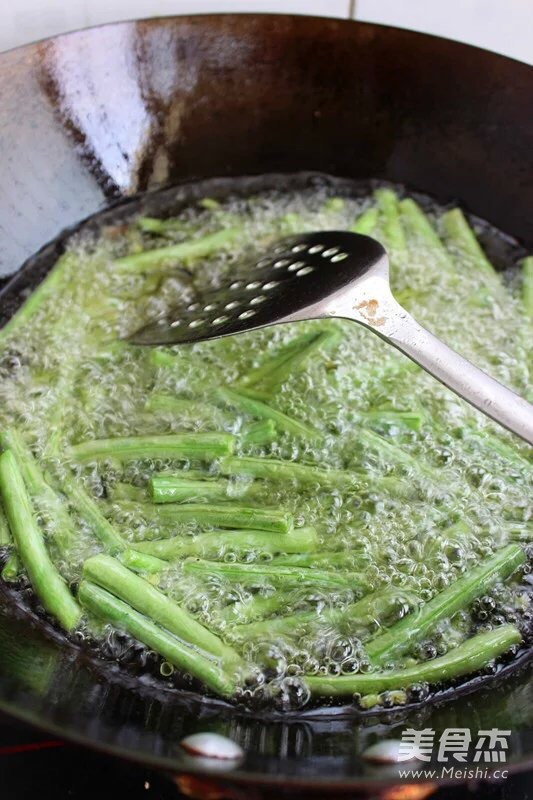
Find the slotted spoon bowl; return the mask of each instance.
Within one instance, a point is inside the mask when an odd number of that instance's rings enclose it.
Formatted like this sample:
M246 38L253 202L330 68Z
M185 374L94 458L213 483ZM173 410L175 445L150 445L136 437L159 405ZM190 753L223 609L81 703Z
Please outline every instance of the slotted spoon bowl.
M488 416L533 445L533 406L454 351L420 325L393 297L389 283L389 262L385 249L372 238L344 231L326 231L291 237L280 241L260 259L234 275L231 283L205 293L200 301L174 308L164 316L145 326L130 337L130 342L141 345L174 345L198 342L246 332L275 324L330 317L350 319L361 324L401 351L453 391Z

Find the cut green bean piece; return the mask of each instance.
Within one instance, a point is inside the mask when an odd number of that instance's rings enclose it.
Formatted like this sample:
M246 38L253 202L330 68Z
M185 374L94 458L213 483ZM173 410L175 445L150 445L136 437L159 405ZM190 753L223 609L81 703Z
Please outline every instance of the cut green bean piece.
M208 423L227 424L231 423L231 418L215 405L201 402L187 398L178 397L161 393L154 393L148 397L145 406L145 410L152 412L160 412L173 415L175 417L180 418L185 417L204 424Z
M75 525L68 512L67 506L63 500L50 485L37 461L19 433L13 429L5 429L0 435L0 446L5 450L10 450L15 458L25 485L32 499L46 518L50 521L54 531L54 539L60 550L66 549L76 541L78 535Z
M402 259L405 255L407 249L405 235L399 211L399 201L395 192L388 188L379 188L373 193L382 218L383 237L387 248L390 248L389 257L393 260L397 258Z
M361 417L366 421L381 424L404 427L417 432L421 427L425 420L425 416L421 411L409 410L383 410L377 409L361 413Z
M276 439L276 427L272 419L264 419L246 426L241 432L241 443L246 446L259 446L270 443Z
M514 625L506 624L489 631L478 634L451 650L445 655L404 669L364 674L333 676L307 676L305 680L313 696L342 696L347 695L377 693L393 689L406 688L421 682L433 684L468 675L481 670L512 647L521 643L522 636Z
M113 501L127 500L139 503L146 503L150 499L146 488L132 485L127 483L117 482L112 488L108 488L107 493L108 497Z
M161 628L152 621L112 594L94 583L85 580L80 583L78 595L81 604L97 616L123 630L165 658L168 662L199 679L214 692L223 696L231 696L236 690L236 675L222 668L218 661L207 657L169 632Z
M4 512L0 507L0 548L12 544L12 539L9 531L9 527Z
M281 634L285 636L300 636L303 628L307 628L320 625L337 626L343 623L348 623L351 629L359 631L364 628L374 625L379 621L387 618L397 605L398 594L404 598L408 598L412 605L414 596L397 589L392 589L384 592L377 592L369 594L360 600L341 608L325 608L319 614L316 609L308 611L300 611L289 615L236 626L232 632L239 638L246 640L271 634Z
M423 606L418 613L406 616L383 634L372 641L367 647L368 656L376 663L382 663L407 651L431 631L440 621L451 617L460 610L469 606L480 595L486 593L495 582L506 579L525 563L525 553L518 544L510 544L461 577L446 589L438 594Z
M218 468L222 474L231 475L247 475L259 478L284 482L295 482L302 485L315 486L321 486L325 488L343 488L360 486L362 482L360 474L342 470L327 469L295 462L269 458L253 457L234 457L222 459Z
M222 459L219 464L219 472L226 475L247 475L257 478L286 483L294 483L304 486L319 487L323 489L353 489L358 491L377 490L389 492L393 495L404 498L413 496L415 489L407 482L391 476L379 477L350 471L333 469L326 469L296 462L275 459L249 456L251 457L235 457Z
M162 219L151 217L139 217L136 221L137 227L144 232L167 236L175 233L184 232L190 229L190 225L177 218Z
M327 587L357 591L366 590L366 584L362 576L356 573L338 573L330 571L287 566L274 566L258 563L246 564L208 561L197 559L191 559L184 562L183 568L186 573L207 576L214 576L226 578L227 580L257 585L265 584L271 584L275 586L295 586L302 585Z
M438 484L438 473L427 465L394 442L367 428L361 428L358 434L358 438L360 443L369 448L374 450L385 458L396 464L405 466L413 470L413 473L423 475L425 479L435 484Z
M240 384L244 387L249 388L261 382L266 378L279 366L289 359L295 352L303 349L319 335L316 331L311 331L300 335L291 340L276 351L274 355L266 357L259 366L248 371L240 380Z
M168 563L161 559L138 550L127 549L120 552L118 556L122 564L132 571L150 574L157 574L169 567Z
M253 552L264 554L285 553L301 553L317 550L317 536L313 528L297 528L288 533L268 533L264 531L234 530L218 531L199 534L195 537L189 536L178 536L167 539L138 542L135 546L137 550L153 555L161 559L171 560L192 556L215 560L222 558L228 553L243 555Z
M368 566L368 556L364 555L361 551L352 549L335 552L326 551L316 552L299 552L292 554L276 556L268 563L272 565L298 566L312 568L317 566L326 568L331 567L352 570L356 570L363 569Z
M370 207L363 212L352 226L350 230L355 233L363 235L371 235L377 226L379 215L378 207Z
M283 384L293 376L301 372L309 361L312 356L320 351L326 352L338 345L342 338L342 332L337 328L332 327L321 332L311 340L304 346L295 350L287 359L275 366L266 377L262 385L269 391L274 392Z
M31 292L27 299L17 311L0 330L0 346L11 336L17 332L31 320L44 304L59 287L65 276L78 259L71 253L65 253L58 260L53 267L36 289Z
M174 523L193 521L200 525L224 528L254 530L285 534L293 529L293 518L291 514L283 510L271 508L250 507L227 504L222 505L206 504L178 504L174 503L157 505L143 508L143 512L153 516L159 520Z
M1 575L2 579L6 582L13 582L17 580L19 576L20 572L20 562L18 556L16 552L12 552L9 556L2 570Z
M226 645L215 635L143 578L133 573L117 560L109 556L101 554L88 559L83 565L83 577L108 591L176 636L211 655L233 664L240 663L240 658L234 650Z
M261 401L248 396L243 392L225 388L219 390L218 395L222 400L240 411L262 419L269 419L273 421L278 429L298 437L313 441L322 438L322 434L310 426L298 420L292 418Z
M521 267L522 269L522 283L521 288L523 305L527 315L533 320L533 256L529 256L523 260Z
M278 590L272 594L266 595L256 594L245 600L236 602L226 606L219 611L217 615L218 620L224 625L237 623L244 624L268 617L290 606L292 593Z
M470 226L462 211L458 207L444 213L441 219L442 226L447 243L453 251L459 251L460 254L467 257L475 267L497 279L497 274L480 245L474 232Z
M235 444L235 438L232 434L224 433L184 433L178 434L129 437L125 438L101 439L90 440L74 446L70 450L68 454L72 459L81 462L87 462L103 459L123 461L138 459L168 459L185 460L189 459L210 460L232 454Z
M401 217L407 233L413 239L415 243L431 250L434 254L441 262L445 262L450 269L453 270L453 264L449 255L442 241L426 215L422 209L415 201L410 198L406 198L399 202Z
M62 479L62 488L70 503L76 510L79 515L87 524L105 548L111 553L115 553L127 548L127 544L102 513L99 508L97 503L74 478L69 476Z
M237 227L224 229L197 239L129 255L115 260L112 264L112 268L119 271L148 271L166 266L175 262L189 262L209 256L221 249L232 245L242 233L242 229Z
M477 431L472 429L467 431L467 436L468 440L472 440L483 448L490 450L495 453L501 458L522 468L531 468L531 464L530 460L519 452L518 449L502 441L496 436L491 434L486 431Z
M27 572L33 587L43 605L68 632L77 625L81 614L81 610L50 558L45 547L42 535L31 507L30 499L15 457L9 449L0 455L0 492L5 512L18 554Z
M162 473L152 475L149 484L150 494L153 502L158 504L182 502L206 502L232 499L228 492L229 484L226 479L194 480L183 478L178 474L174 475Z

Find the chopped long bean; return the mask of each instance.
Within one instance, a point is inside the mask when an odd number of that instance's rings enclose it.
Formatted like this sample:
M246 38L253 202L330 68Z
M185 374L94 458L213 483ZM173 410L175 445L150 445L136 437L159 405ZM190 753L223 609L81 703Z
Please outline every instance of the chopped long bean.
M375 663L382 663L405 652L435 627L439 621L451 617L458 611L469 606L475 598L484 593L498 580L503 580L515 572L526 561L523 549L515 544L510 544L467 573L423 606L417 614L406 616L383 634L372 641L367 648L368 655Z
M311 567L322 566L328 568L332 567L352 570L357 569L361 569L368 566L368 556L362 555L361 551L351 549L335 552L326 551L316 552L299 552L292 554L275 556L269 563L272 565Z
M223 401L245 413L263 419L269 419L273 421L278 429L299 437L310 440L317 440L321 438L322 434L310 426L298 420L292 418L261 401L248 396L244 392L225 388L219 390L218 394Z
M419 431L425 419L424 414L420 411L409 410L403 411L398 411L390 409L373 409L370 411L365 411L361 413L361 417L369 422L376 422L380 425L393 425L408 428L413 431Z
M256 584L271 584L275 586L297 586L301 584L357 591L366 591L367 585L362 575L357 573L346 573L289 566L272 566L259 563L246 564L226 562L217 562L198 559L191 559L184 562L183 568L186 573L207 576L216 576L225 578L231 581Z
M382 218L382 225L383 235L387 248L389 248L393 258L401 261L405 256L407 247L405 235L399 211L399 203L398 198L395 192L388 188L380 188L373 193Z
M224 669L217 660L208 658L196 649L186 644L176 636L160 627L126 603L104 589L84 579L80 584L78 595L80 602L95 615L125 631L161 655L170 663L199 679L209 688L215 692L224 696L231 696L236 688L237 678L233 671Z
M375 207L370 207L363 212L352 226L350 230L355 233L366 235L372 234L377 226L379 215L379 210Z
M234 650L223 643L221 639L206 628L142 577L136 575L117 560L109 556L101 554L88 559L83 565L83 574L85 578L110 592L156 623L180 638L211 655L233 664L240 663L240 658Z
M226 479L192 480L177 474L157 473L152 475L149 484L150 494L154 503L198 502L203 503L213 501L230 500L229 483Z
M441 218L441 221L446 240L452 251L459 251L462 255L467 257L477 269L487 274L493 278L497 278L497 274L485 254L478 241L474 232L470 226L463 213L458 207L444 213Z
M136 572L151 574L157 574L168 568L168 563L161 559L138 550L127 549L120 552L118 556L121 562L128 568Z
M19 309L0 330L0 345L3 345L8 338L29 323L43 305L59 287L68 272L76 262L76 256L72 253L67 252L59 258L55 265L39 285L28 297Z
M294 483L304 486L317 487L328 489L385 490L402 497L410 497L413 493L413 487L406 482L391 476L380 477L376 476L369 477L366 473L335 469L328 469L293 461L285 461L271 458L253 457L233 457L222 459L219 464L220 473L226 475L247 475L252 477L286 483Z
M132 254L115 260L112 266L114 270L138 271L144 272L160 268L176 262L189 262L212 255L213 253L234 243L238 236L242 234L242 230L237 227L220 230L196 239L161 248L154 249Z
M147 436L107 439L96 439L87 441L72 447L68 454L74 461L85 462L106 459L122 461L137 459L173 459L182 460L191 459L208 460L229 455L233 452L236 437L227 433L184 433L176 434Z
M162 393L153 393L148 398L145 405L146 410L152 412L161 412L170 414L180 419L184 417L206 424L213 423L222 424L231 422L231 418L215 405L201 402L188 398L178 397Z
M6 429L0 435L0 446L5 450L10 450L13 454L29 494L40 510L51 523L54 531L54 540L61 550L70 546L77 539L77 533L75 525L68 512L68 508L63 500L50 485L41 468L19 433L13 429Z
M0 548L12 544L12 539L9 531L9 527L4 513L0 507Z
M165 522L173 523L193 521L200 525L225 528L255 530L285 534L293 529L293 520L292 515L285 511L272 508L238 506L230 504L219 505L194 503L186 504L169 503L169 504L154 505L151 510L144 506L143 512Z
M264 419L257 422L251 423L242 430L240 438L242 444L246 446L259 446L268 444L275 440L277 433L276 426L272 419Z
M471 674L482 669L511 648L520 643L522 638L520 632L514 625L506 624L489 631L478 634L442 656L401 670L393 670L373 673L335 676L306 676L306 682L313 696L342 696L347 695L377 693L393 689L407 688L421 682L433 684Z
M89 526L95 535L110 553L116 553L127 548L127 544L102 513L99 508L95 500L89 496L76 480L70 477L64 477L62 483L63 489L71 504L76 510L80 516Z
M269 391L274 392L290 378L302 371L312 356L320 351L326 352L334 348L340 341L342 337L341 331L337 328L329 328L321 332L302 347L294 350L287 359L275 365L264 380L262 384Z
M327 608L322 610L319 615L316 610L298 612L288 615L237 626L232 631L237 637L246 640L270 634L282 634L286 636L300 636L303 628L324 624L337 626L345 621L352 630L360 631L362 628L369 627L386 618L397 605L398 591L412 603L414 598L407 593L393 589L382 592L371 593L358 601L341 608Z
M328 488L355 487L361 485L361 475L343 470L327 469L292 461L285 461L271 458L251 457L232 457L222 459L219 466L220 473L228 475L248 475L258 478L288 482L294 482L304 485Z
M262 554L287 553L302 553L317 550L317 536L313 528L297 528L288 533L267 533L263 531L231 530L203 533L195 537L189 536L180 536L159 540L152 540L136 543L135 547L138 551L168 560L193 556L215 560L229 553L236 554L247 554L255 551Z
M278 349L274 355L268 356L261 362L259 366L248 371L240 380L240 384L248 388L261 383L267 378L281 365L283 364L297 352L303 349L319 335L316 331L302 333Z
M51 560L45 547L42 534L39 528L31 506L30 499L15 457L9 449L0 454L0 493L12 536L15 542L18 554L27 572L36 593L44 606L60 623L68 631L72 630L80 620L81 611L77 603L70 593L66 584Z
M255 594L245 600L240 600L226 606L217 613L218 620L224 625L237 623L244 624L268 617L277 612L286 609L290 604L292 593L277 590L273 593L268 595Z
M12 582L17 580L20 573L20 561L16 552L11 552L2 569L1 576L2 579L7 582Z
M445 263L450 271L454 270L451 258L439 236L424 212L416 202L410 198L405 198L399 203L401 217L407 233L414 243L430 250L434 256L441 263Z

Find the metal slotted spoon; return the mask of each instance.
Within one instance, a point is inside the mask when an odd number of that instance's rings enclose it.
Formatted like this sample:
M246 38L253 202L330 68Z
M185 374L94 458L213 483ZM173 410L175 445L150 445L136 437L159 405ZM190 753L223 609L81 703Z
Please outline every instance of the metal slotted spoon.
M390 290L388 257L383 247L372 238L343 231L327 231L291 237L280 241L258 260L233 276L231 283L204 294L201 301L174 308L167 314L139 330L128 340L138 345L173 345L197 342L245 332L279 323L331 317L350 319L363 325L397 348L445 385L485 414L529 443L533 445L533 406L454 351L417 323L415 319L397 303Z

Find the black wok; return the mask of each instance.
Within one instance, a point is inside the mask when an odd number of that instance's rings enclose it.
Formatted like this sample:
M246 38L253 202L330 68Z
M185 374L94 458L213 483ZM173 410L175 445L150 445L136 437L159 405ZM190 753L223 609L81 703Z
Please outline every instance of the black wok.
M0 313L5 321L62 250L61 232L101 210L111 219L126 215L136 195L202 178L221 178L209 184L210 194L224 194L240 175L271 177L238 184L243 192L265 185L322 180L318 172L352 179L381 178L400 182L445 202L455 199L533 249L533 68L474 48L415 33L366 24L303 17L243 15L186 17L116 24L59 37L0 55L0 272L8 277L38 251L1 294ZM377 794L396 782L394 776L366 765L360 754L373 740L397 735L406 727L441 729L455 727L512 729L508 762L511 770L533 766L533 695L527 663L471 685L462 694L442 693L432 705L367 718L351 708L259 717L185 691L171 692L140 684L109 663L95 662L72 642L67 643L10 590L0 585L0 709L71 739L165 768L178 775L197 774L212 783L180 778L187 791L216 796L212 781L231 787L223 791L250 798L260 791L275 793L275 785L317 791ZM217 774L189 760L178 745L184 735L201 730L219 731L240 742L247 756L238 768ZM198 190L184 186L171 200L177 207ZM157 210L159 197L146 194L145 209ZM283 177L304 171L304 177Z

